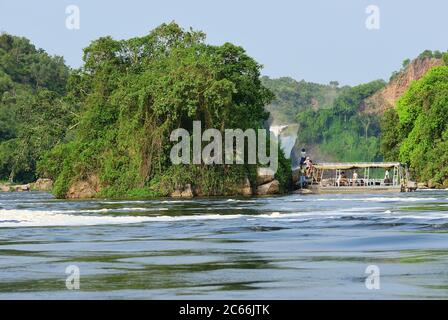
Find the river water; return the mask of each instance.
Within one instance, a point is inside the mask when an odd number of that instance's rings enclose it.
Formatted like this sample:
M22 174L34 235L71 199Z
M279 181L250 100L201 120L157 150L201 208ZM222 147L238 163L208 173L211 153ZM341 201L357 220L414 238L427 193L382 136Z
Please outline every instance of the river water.
M116 201L108 200L74 201L58 200L46 193L0 193L0 299L123 299L387 299L448 298L448 191L423 191L409 194L313 195L291 195L279 197L246 199L230 198L184 200ZM80 270L80 290L66 289L66 270L71 265ZM380 274L374 278L377 289L366 285L366 269L371 265Z

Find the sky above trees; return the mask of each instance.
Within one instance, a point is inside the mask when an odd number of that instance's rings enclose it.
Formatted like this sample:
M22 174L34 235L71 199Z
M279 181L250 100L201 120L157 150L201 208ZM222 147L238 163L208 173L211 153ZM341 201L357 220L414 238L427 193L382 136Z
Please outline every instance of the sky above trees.
M174 20L184 27L192 27L196 30L202 30L208 34L207 43L221 44L227 41L243 46L251 56L264 65L263 74L271 77L290 76L324 84L336 79L343 85L354 85L380 78L388 79L392 70L397 70L404 59L414 57L426 49L446 51L447 45L443 30L447 30L448 21L444 16L448 10L448 2L441 0L429 0L415 4L405 0L389 1L382 0L370 1L326 1L322 0L310 1L287 0L269 1L243 1L231 0L223 2L200 0L183 1L179 0L145 1L130 0L118 3L107 1L68 0L60 1L43 0L34 2L19 0L5 0L0 3L0 30L30 38L39 47L43 47L51 54L63 55L71 67L79 67L82 62L82 49L99 36L110 35L117 40L145 34L159 24ZM80 30L67 30L65 23L67 16L65 10L68 5L77 5L80 10ZM376 5L380 11L380 29L369 30L365 24L369 15L365 9L372 4Z

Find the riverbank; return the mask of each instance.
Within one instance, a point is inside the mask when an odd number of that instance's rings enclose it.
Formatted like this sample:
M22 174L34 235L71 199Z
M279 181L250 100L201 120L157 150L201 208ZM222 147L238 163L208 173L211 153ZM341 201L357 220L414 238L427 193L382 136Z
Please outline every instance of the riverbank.
M53 186L53 181L49 179L39 179L35 181L36 182L25 184L13 184L5 182L1 183L0 181L0 192L16 192L37 191L42 191L49 192L52 190Z
M280 183L276 178L275 172L268 168L258 168L256 180L253 185L248 178L243 179L240 185L231 196L241 196L245 197L256 196L264 196L275 195L283 193L281 189ZM105 198L101 194L101 189L98 178L90 178L90 179L74 183L69 189L65 198L70 199L84 199ZM53 187L53 181L49 179L38 179L36 182L27 184L18 184L0 183L0 192L13 192L42 191L51 192ZM169 198L184 198L207 197L203 192L201 186L192 184L184 184L168 194ZM123 197L116 197L121 199L126 198L132 199L137 197ZM214 196L224 196L218 194Z

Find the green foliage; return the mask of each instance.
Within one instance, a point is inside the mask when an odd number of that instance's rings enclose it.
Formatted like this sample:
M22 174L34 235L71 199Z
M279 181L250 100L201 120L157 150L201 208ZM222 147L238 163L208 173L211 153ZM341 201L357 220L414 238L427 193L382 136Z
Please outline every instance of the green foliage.
M413 83L402 97L398 101L396 115L390 114L383 121L383 134L385 141L382 149L387 158L399 151L400 160L408 164L416 178L421 181L433 181L440 184L447 184L448 172L448 75L448 66L433 67L424 77ZM395 121L396 125L391 124Z
M410 64L411 60L409 59L405 59L402 64L402 68L405 68Z
M399 145L401 138L401 132L398 125L399 121L398 115L395 109L388 109L384 114L381 119L381 144L380 149L383 156L386 161L397 161L399 158Z
M51 57L42 50L36 48L26 39L1 33L0 38L0 179L21 182L28 182L36 179L36 164L45 152L64 138L67 126L71 123L73 115L72 108L68 102L64 101L65 87L69 72L61 57Z
M418 59L434 58L438 59L442 58L442 53L438 50L434 51L430 50L425 50L418 56L417 60Z
M380 130L379 119L377 116L360 113L359 109L365 99L384 87L384 81L379 80L351 88L344 88L330 108L315 111L309 110L299 113L298 118L299 127L298 138L299 142L304 145L317 145L322 153L335 160L342 161L372 161L380 159L379 148L379 138Z
M447 52L443 54L442 59L443 59L444 65L448 66L448 52Z
M279 182L280 186L280 190L281 192L285 192L291 189L292 187L292 173L291 168L292 166L291 159L287 159L282 149L280 148L279 147L278 158L278 168L275 177Z
M299 82L289 77L284 77L277 79L271 79L265 76L262 80L263 85L270 89L275 95L275 100L265 108L270 112L270 121L274 124L285 124L294 123L296 117L299 112L310 109L325 108L329 107L337 96L340 90L338 87L339 83L333 80L329 85L324 85L306 82L303 80Z
M184 31L175 23L161 25L146 36L119 41L106 37L96 40L84 50L84 66L73 73L69 80L70 97L82 107L76 127L68 133L71 138L70 142L58 146L49 152L39 167L56 180L55 191L57 196L63 197L73 182L83 180L93 175L98 176L102 187L101 196L122 197L165 195L188 183L201 188L203 195L226 194L238 187L245 176L249 176L254 182L254 168L239 165L235 166L173 166L169 158L169 153L174 143L169 141L170 134L174 129L183 128L191 133L193 121L200 120L204 130L208 128L228 129L237 128L261 128L268 115L264 108L273 98L273 94L260 83L260 65L247 55L242 48L228 43L221 46L205 45L203 32Z

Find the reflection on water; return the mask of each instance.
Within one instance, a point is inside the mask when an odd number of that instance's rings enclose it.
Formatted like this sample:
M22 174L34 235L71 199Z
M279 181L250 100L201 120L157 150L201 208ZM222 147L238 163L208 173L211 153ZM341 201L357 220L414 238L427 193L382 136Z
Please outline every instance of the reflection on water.
M216 199L129 201L95 200L89 201L58 201L45 193L0 193L0 298L132 298L155 299L281 299L311 298L334 299L448 298L448 191L426 191L408 194L330 195L294 195L272 198L234 199L222 198ZM366 278L365 270L368 265L377 265L381 272L381 290L367 290L364 283ZM81 273L81 290L67 291L65 267L77 264Z

